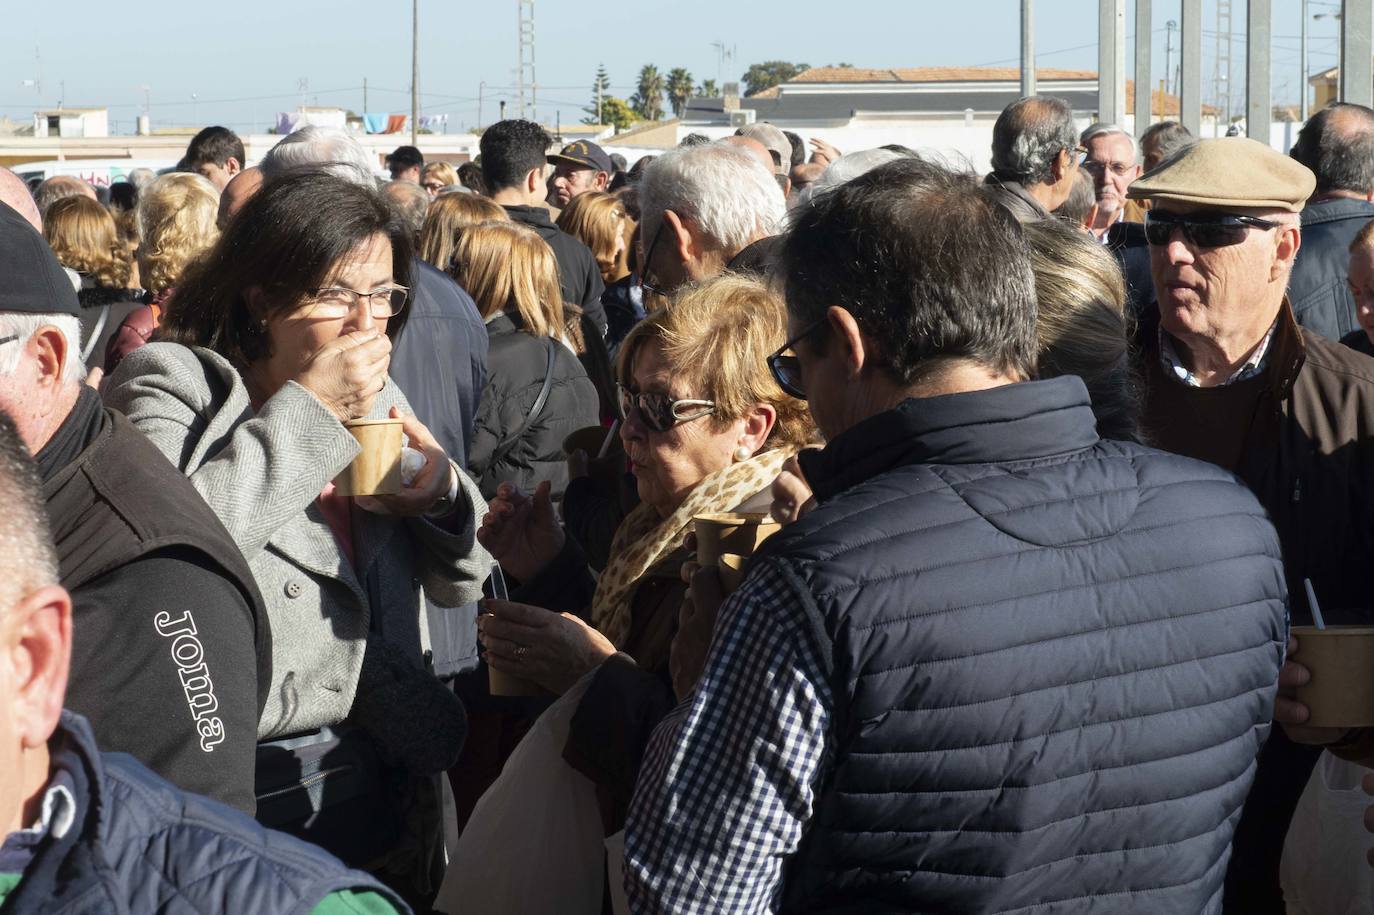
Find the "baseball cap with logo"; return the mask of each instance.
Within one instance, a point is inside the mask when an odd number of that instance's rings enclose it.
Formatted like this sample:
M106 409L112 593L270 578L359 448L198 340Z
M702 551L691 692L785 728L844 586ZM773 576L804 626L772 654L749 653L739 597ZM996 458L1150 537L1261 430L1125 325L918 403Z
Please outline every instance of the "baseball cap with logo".
M567 145L557 154L548 156L547 160L552 164L568 163L580 168L589 168L612 175L615 169L609 155L596 143L579 140Z

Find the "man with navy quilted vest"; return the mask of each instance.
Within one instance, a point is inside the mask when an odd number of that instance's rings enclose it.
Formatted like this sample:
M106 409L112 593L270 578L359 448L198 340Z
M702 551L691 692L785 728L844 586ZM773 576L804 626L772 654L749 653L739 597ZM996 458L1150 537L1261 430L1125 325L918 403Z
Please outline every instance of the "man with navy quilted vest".
M41 480L11 419L0 411L0 491L5 494L5 512L0 522L0 910L9 915L121 913L299 915L392 915L411 911L393 892L313 845L264 828L239 810L175 787L123 753L100 753L87 720L62 708L72 645L71 597L58 583L58 561L44 507Z
M872 171L799 209L780 249L791 340L770 362L783 388L805 397L829 445L800 458L816 506L764 545L721 612L697 690L659 727L648 749L626 827L625 884L632 911L678 913L835 912L1217 913L1232 835L1267 733L1287 636L1286 593L1278 539L1258 502L1231 474L1207 463L1098 437L1086 389L1076 376L1035 381L1035 299L1027 250L1015 220L966 180L926 163L903 160Z

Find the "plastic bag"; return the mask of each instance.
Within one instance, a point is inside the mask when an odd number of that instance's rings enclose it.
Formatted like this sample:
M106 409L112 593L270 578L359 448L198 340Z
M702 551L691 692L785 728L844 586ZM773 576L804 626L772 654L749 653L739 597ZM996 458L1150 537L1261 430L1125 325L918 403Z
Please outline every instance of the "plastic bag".
M1374 915L1374 870L1366 861L1366 850L1374 845L1374 838L1363 826L1364 811L1374 800L1361 790L1361 779L1368 770L1325 752L1318 762L1300 800L1288 833L1281 863L1281 881L1289 915Z
M570 721L595 671L584 676L537 719L505 764L500 776L479 800L451 859L435 908L450 915L499 912L514 915L600 915L604 884L604 829L593 783L563 760L562 753L568 737Z

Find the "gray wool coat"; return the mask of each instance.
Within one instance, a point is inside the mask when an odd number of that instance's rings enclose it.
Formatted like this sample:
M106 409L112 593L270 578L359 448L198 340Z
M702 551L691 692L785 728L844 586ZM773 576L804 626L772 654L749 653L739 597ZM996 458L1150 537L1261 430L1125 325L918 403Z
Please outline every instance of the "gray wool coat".
M241 376L227 360L208 349L156 342L129 354L109 381L106 404L125 413L191 482L227 528L249 563L266 602L272 631L272 682L258 737L271 739L344 722L353 704L367 640L379 636L419 661L427 630L422 592L440 606L462 606L478 599L492 560L474 537L485 503L466 474L460 474L459 511L467 520L452 534L421 518L400 519L353 508L352 521L356 571L341 551L316 501L321 491L361 450L342 424L304 387L289 381L255 414ZM393 405L410 412L401 390L389 378L369 417L382 419Z

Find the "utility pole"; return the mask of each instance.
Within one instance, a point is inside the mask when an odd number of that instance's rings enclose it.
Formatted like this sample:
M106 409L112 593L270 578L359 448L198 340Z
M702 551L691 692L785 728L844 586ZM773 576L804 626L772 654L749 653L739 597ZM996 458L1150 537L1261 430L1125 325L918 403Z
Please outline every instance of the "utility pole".
M417 145L419 109L418 78L418 0L413 0L412 35L412 75L411 98L411 146Z
M1223 112L1227 128L1231 121L1231 69L1232 33L1231 8L1229 0L1217 0L1217 9L1214 72L1214 89L1217 107Z
M523 118L527 117L527 90L528 92L528 115L531 120L538 121L537 108L537 85L535 52L534 0L517 0L519 49L517 79L519 116Z
M1021 97L1029 97L1036 95L1036 84L1034 42L1034 23L1033 0L1021 0L1021 63Z
M367 77L364 77L362 86L363 94L363 104L361 113L366 114L369 112L368 97L368 81Z
M1171 83L1174 75L1172 69L1173 32L1177 29L1177 22L1169 19L1166 23L1166 58L1164 72L1164 91L1166 95L1172 93L1174 88ZM1164 99L1161 99L1161 116L1168 114Z
M1098 0L1098 107L1097 118L1099 122L1120 125L1124 123L1125 95L1124 64L1125 29L1125 0Z
M1368 106L1374 103L1374 69L1371 64L1371 31L1374 26L1374 7L1366 0L1351 3L1347 0L1342 5L1343 12L1340 29L1340 62L1339 81L1341 101Z
M1305 123L1309 115L1308 57L1308 33L1309 17L1308 0L1301 0L1300 60L1301 78L1299 85L1300 97L1300 120Z
M479 87L478 106L477 127L480 129L483 125L482 110L483 112L483 100L485 85L485 81L479 81Z
M1270 142L1272 114L1272 106L1270 78L1271 26L1271 0L1248 0L1247 6L1246 79L1246 135L1266 144Z
M602 82L598 77L596 87L597 122L599 127L604 124L603 115L603 91Z
M1179 73L1180 121L1194 136L1201 136L1201 79L1202 57L1201 50L1202 28L1202 0L1182 0L1181 19L1181 40Z
M1152 84L1152 5L1150 0L1136 0L1134 67L1134 132L1137 136L1148 127L1152 120L1151 88Z

